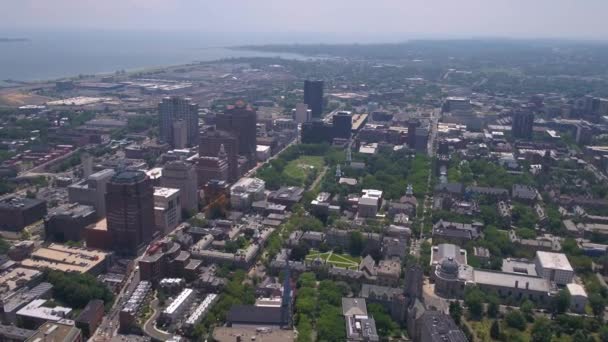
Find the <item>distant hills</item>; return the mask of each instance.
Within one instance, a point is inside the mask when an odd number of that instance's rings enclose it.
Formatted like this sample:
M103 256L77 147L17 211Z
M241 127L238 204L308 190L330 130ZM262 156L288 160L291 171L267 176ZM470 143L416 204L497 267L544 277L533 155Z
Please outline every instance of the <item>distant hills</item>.
M19 42L26 42L30 40L27 38L14 38L0 37L0 43L4 43Z

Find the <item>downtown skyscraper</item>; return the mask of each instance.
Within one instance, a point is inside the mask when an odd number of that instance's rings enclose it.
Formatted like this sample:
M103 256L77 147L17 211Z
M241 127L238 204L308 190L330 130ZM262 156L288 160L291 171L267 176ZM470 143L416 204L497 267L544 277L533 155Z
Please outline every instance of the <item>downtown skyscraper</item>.
M193 103L190 98L185 98L174 96L165 98L159 103L158 108L160 123L160 140L169 144L175 148L183 148L184 142L187 147L197 145L199 140L198 113L199 108L197 104Z

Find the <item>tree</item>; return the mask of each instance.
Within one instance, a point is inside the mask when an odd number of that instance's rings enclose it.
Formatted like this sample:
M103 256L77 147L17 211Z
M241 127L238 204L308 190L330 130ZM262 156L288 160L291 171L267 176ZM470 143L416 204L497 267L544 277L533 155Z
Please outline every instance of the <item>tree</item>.
M552 305L553 309L554 312L560 314L566 312L570 306L570 302L571 300L569 292L566 290L562 290L558 292L558 293L553 299Z
M608 341L608 326L603 326L600 330L599 334L601 342L602 341Z
M449 308L449 313L451 317L457 325L460 325L461 321L462 312L462 308L459 302L455 301L450 303Z
M315 287L316 285L316 277L314 273L308 272L306 272L301 274L298 280L298 284L297 284L299 288L306 287Z
M553 333L552 330L551 323L548 319L544 317L539 317L541 318L536 319L531 332L532 342L551 342Z
M476 288L471 288L466 291L465 296L465 304L467 307L471 316L474 318L479 319L483 314L483 310L484 294L479 289L475 287Z
M11 246L5 239L0 236L0 254L5 254L7 253Z
M519 310L513 310L506 315L505 320L508 326L519 330L522 331L526 329L526 320L522 314Z
M595 340L593 337L589 336L582 330L577 330L572 336L572 342L594 342Z
M487 300L488 302L487 311L487 315L492 318L496 318L499 312L499 299L495 296L488 296Z
M376 323L376 326L380 336L391 336L393 332L398 329L398 325L392 320L385 307L379 304L375 303L370 303L367 307L369 313L374 319Z
M530 322L534 320L534 315L533 311L535 306L534 303L527 299L520 305L520 309L528 321Z
M589 303L595 316L601 318L602 318L603 314L605 310L605 301L603 297L598 293L592 293L589 297Z
M317 322L318 340L321 341L344 341L345 339L344 318L341 311L337 307L329 305L322 305L320 311Z
M349 250L351 255L357 256L361 255L364 246L363 237L360 231L354 231L350 233L349 240Z
M298 333L298 337L297 341L300 342L311 342L312 338L312 325L311 321L309 317L305 315L301 315L299 319L297 326Z
M53 293L55 298L71 307L79 309L85 307L90 300L95 299L101 299L107 304L111 303L113 299L113 295L107 287L101 283L93 276L89 274L65 273L57 271L48 271L45 276L47 281L53 285Z
M500 325L498 321L496 320L494 320L491 327L490 332L490 336L494 339L496 340L500 338L501 334L500 329Z
M300 244L292 248L290 256L291 259L297 261L303 261L308 254L309 250L308 246L307 246L303 244Z

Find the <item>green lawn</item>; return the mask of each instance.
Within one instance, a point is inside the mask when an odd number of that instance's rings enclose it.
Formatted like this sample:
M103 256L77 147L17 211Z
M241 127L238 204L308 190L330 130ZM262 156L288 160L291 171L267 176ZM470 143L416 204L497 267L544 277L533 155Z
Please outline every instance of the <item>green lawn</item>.
M283 172L289 177L295 179L299 180L302 182L306 181L309 173L315 171L320 172L324 165L324 160L322 156L302 156L297 159L290 161L285 168Z
M330 264L338 267L350 269L357 269L359 265L361 258L359 257L355 257L345 254L338 254L331 252L320 253L320 252L314 250L310 250L312 251L306 256L306 260L311 261L315 260L318 257Z

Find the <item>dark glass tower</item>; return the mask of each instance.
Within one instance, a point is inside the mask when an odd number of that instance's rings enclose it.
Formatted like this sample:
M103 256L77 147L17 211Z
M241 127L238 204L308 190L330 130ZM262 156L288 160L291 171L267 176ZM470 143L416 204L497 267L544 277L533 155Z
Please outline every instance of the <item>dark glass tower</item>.
M307 104L312 113L312 117L315 118L321 117L323 114L323 91L324 85L323 81L318 80L314 81L306 80L304 83L304 103Z
M135 255L151 241L156 230L154 222L154 189L151 181L143 171L123 171L116 174L107 184L106 200L107 222L107 227L113 242L114 250L120 255Z

